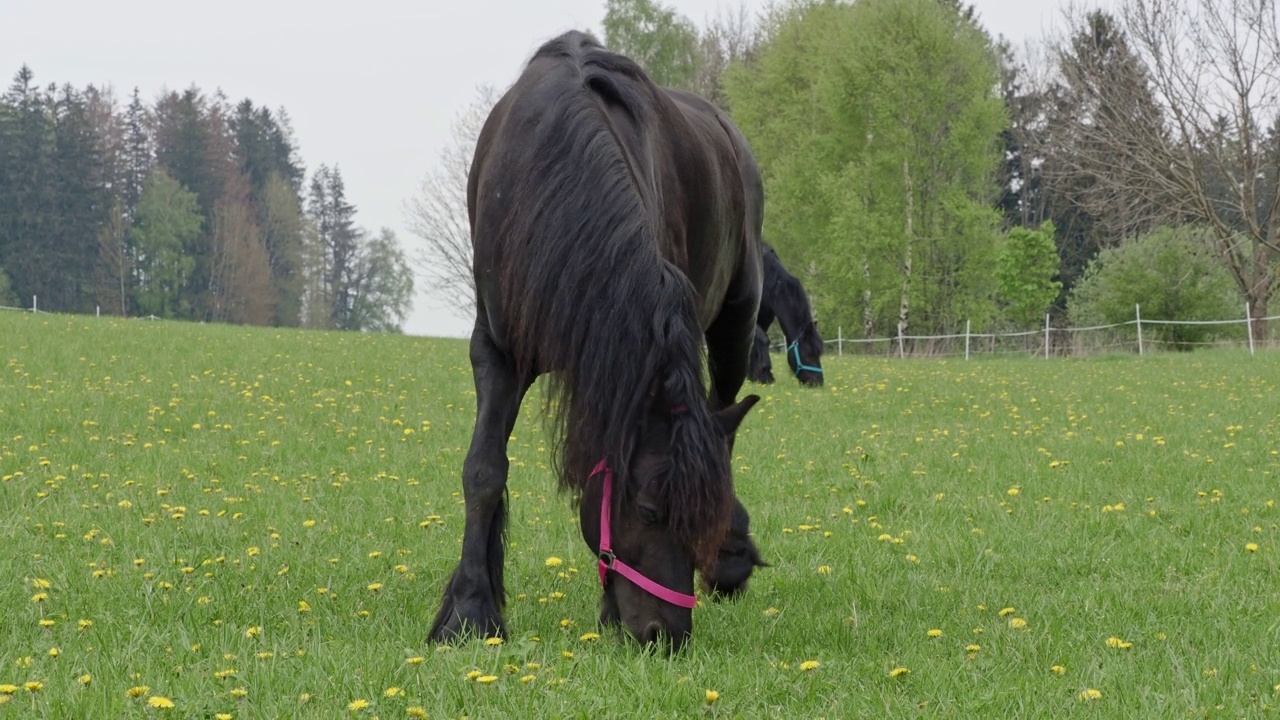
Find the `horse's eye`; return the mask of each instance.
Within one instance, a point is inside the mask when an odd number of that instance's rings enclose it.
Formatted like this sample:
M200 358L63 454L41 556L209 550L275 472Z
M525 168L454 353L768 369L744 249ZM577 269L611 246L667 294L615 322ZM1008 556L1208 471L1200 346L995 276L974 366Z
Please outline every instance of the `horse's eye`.
M655 525L660 522L659 513L654 509L639 503L637 506L637 514L642 522L647 525Z

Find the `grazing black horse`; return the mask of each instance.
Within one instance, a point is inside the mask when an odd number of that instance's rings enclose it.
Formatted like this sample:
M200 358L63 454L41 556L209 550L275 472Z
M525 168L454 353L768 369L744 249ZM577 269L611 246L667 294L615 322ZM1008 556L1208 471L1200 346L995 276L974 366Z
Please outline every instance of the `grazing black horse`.
M820 386L824 383L820 359L824 346L805 291L799 280L788 272L771 246L765 244L763 257L764 279L763 292L757 318L757 326L751 351L748 376L756 383L769 384L774 382L768 344L767 330L776 317L786 339L786 356L793 375L804 385Z
M735 499L729 459L736 428L758 398L734 402L744 380L762 282L760 235L764 194L758 168L742 135L719 109L692 94L657 87L634 61L606 51L588 35L571 31L543 45L492 111L480 133L467 187L477 293L477 316L469 347L478 404L474 432L463 470L465 523L460 562L449 581L428 639L441 642L472 633L503 636L505 497L508 468L507 445L523 396L538 375L549 374L547 405L560 484L579 502L583 540L601 557L602 624L620 625L646 644L664 638L676 649L691 635L695 567L709 591L730 594L743 588L754 567L763 564L749 536L747 513ZM701 373L704 338L710 379L709 395Z

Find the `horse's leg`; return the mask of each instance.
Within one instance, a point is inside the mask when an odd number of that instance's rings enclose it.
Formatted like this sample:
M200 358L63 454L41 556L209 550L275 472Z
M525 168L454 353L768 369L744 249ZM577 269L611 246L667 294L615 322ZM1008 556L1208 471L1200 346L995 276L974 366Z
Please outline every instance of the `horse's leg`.
M500 613L505 603L504 583L504 536L506 519L505 496L509 465L507 446L523 397L531 382L518 377L509 356L496 346L487 327L478 322L471 339L470 353L477 399L477 414L470 448L463 467L465 519L461 559L445 590L441 606L428 637L428 641L443 642L468 633L504 637L506 630Z
M731 299L725 303L720 312L705 333L708 350L708 362L711 385L711 409L717 412L733 403L746 378L750 356L751 345L754 341L757 313L756 300L750 296L745 296L740 299Z

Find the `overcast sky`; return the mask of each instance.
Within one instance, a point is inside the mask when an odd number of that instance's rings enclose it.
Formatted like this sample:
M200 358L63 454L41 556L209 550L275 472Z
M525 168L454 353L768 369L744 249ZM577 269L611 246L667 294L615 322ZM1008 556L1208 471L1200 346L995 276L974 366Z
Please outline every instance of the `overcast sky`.
M137 86L146 99L154 99L163 89L181 90L194 84L208 93L220 88L234 102L246 97L263 106L288 109L308 172L322 163L341 167L349 199L358 208L357 223L370 231L390 226L407 246L413 242L404 222L403 204L436 161L456 112L472 101L477 84L487 83L502 88L513 80L530 54L544 41L567 29L587 29L599 35L605 0L372 0L281 3L268 0L221 0L213 4L165 0L0 0L0 69L6 86L23 63L31 66L38 84L111 85L123 99ZM970 0L988 30L1021 45L1059 23L1061 0ZM420 293L405 330L413 335L468 336L471 322L433 304ZM719 12L744 4L753 15L768 3L762 0L662 0L699 25Z

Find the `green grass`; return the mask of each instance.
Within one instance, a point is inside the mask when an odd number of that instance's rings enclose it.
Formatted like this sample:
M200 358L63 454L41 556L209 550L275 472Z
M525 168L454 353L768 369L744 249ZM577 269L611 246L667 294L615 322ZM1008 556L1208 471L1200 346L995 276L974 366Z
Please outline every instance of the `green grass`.
M689 649L675 658L650 656L608 634L592 642L600 590L568 500L554 490L535 397L527 402L512 444L508 643L437 650L423 640L460 547L460 464L470 436L474 398L464 342L0 313L0 683L20 686L0 708L0 717L403 717L416 705L434 717L1255 717L1280 715L1280 508L1280 355L1227 352L1086 360L909 361L828 357L826 389L808 392L790 381L747 389L765 396L739 435L736 482L767 561L742 600L701 606ZM170 699L174 710L147 708L153 695ZM498 678L489 685L466 679L472 670Z

